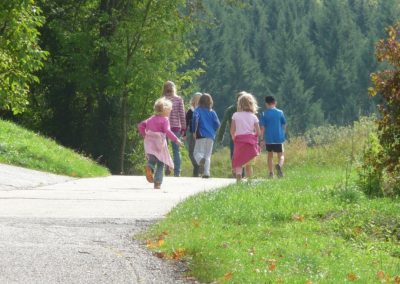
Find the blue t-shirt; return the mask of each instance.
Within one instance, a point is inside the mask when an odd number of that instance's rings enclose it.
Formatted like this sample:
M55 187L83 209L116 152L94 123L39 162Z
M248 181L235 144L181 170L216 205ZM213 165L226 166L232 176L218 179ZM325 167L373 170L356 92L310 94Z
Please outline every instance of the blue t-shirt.
M267 109L261 114L260 121L260 125L265 128L264 135L264 139L266 144L280 144L284 143L285 139L285 132L284 125L286 124L286 120L283 111L276 108L270 108L272 109Z
M197 107L194 111L193 115L192 124L192 131L195 131L197 135L197 138L209 138L215 140L216 132L220 126L220 122L217 115L215 111L205 108L201 107Z

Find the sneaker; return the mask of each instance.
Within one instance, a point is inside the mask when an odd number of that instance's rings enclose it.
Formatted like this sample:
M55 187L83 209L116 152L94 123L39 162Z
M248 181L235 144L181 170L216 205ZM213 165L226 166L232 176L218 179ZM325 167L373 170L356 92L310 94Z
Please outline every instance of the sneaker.
M275 166L275 168L277 172L277 176L280 178L284 177L283 176L283 174L281 166L278 164Z
M207 179L211 177L207 175L203 175L202 178L203 178Z
M154 182L153 171L150 166L146 165L148 166L145 166L145 174L146 178L149 183L153 183Z
M274 176L273 172L270 172L268 177L269 179L273 179Z
M155 182L154 185L154 189L160 189L161 187L161 183L157 182Z
M199 167L199 174L201 177L204 173L205 158L203 158L200 160Z

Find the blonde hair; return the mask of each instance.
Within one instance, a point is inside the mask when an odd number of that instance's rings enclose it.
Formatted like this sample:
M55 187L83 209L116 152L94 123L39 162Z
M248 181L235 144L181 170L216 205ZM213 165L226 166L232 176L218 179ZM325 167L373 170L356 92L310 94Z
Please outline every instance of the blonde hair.
M169 100L163 97L158 99L157 99L154 105L154 113L157 115L164 115L167 111L172 110L172 102Z
M190 105L194 108L196 108L198 105L200 98L202 94L203 93L198 92L196 93L191 97L190 101Z
M240 112L251 112L255 114L258 112L258 106L257 101L253 95L249 93L245 92L240 92L239 94L240 96L238 100L237 106L237 110Z
M177 95L176 88L176 86L174 82L170 81L166 81L164 84L163 88L163 92L162 95L165 96L173 96ZM172 95L170 94L171 92L172 94Z

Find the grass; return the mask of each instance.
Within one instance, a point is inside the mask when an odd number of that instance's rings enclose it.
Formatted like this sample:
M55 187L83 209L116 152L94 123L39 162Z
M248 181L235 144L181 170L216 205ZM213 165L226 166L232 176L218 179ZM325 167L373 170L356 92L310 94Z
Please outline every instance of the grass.
M389 199L368 199L354 185L355 173L350 167L349 158L363 151L365 125L360 124L350 129L355 142L349 144L350 136L344 135L326 144L322 143L311 148L302 139L294 140L287 148L288 163L285 178L230 186L217 191L200 194L191 198L180 204L163 220L152 228L145 237L148 241L148 246L161 257L175 259L182 259L187 262L191 275L203 282L232 283L344 283L348 282L367 283L400 283L400 203ZM261 176L266 174L264 158L256 166L256 172Z
M46 138L20 127L13 123L0 120L0 163L2 163L64 175L76 177L85 177L104 176L109 175L108 169L99 165L93 161L69 149L62 147L52 140Z

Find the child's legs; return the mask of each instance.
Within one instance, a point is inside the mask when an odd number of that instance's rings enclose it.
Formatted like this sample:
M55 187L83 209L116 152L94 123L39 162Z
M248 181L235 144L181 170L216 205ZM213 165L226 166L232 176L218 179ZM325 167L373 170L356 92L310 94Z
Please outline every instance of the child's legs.
M189 155L189 157L193 166L193 175L196 176L198 175L199 167L197 163L195 158L194 157L194 153L195 143L196 141L192 134L190 133L188 136L189 147L188 151Z
M235 171L235 175L242 175L243 168L241 167L237 167L233 170Z
M154 176L154 181L161 184L163 180L163 177L164 163L160 161L157 158L156 168Z
M272 152L267 152L267 157L268 165L269 173L272 173L273 171L273 152L271 151Z
M196 139L194 149L194 153L193 153L196 163L199 164L201 159L204 158L205 140L207 139L203 138L199 138L201 139Z
M151 154L146 155L148 156L148 160L147 163L153 171L155 170L158 159L153 155Z
M205 140L204 151L204 157L205 161L204 170L204 175L206 176L210 176L210 170L211 158L213 147L214 140L206 138Z
M278 159L278 163L280 167L283 167L284 161L284 153L282 152L278 152L277 155Z
M253 173L252 169L252 165L250 161L249 163L245 165L245 169L246 175L247 178L251 178Z
M172 143L173 154L174 170L174 176L179 176L180 174L181 168L180 170L181 162L181 158L179 145L175 144L177 143ZM175 136L176 135L179 139L181 135L179 130L178 132L174 132Z

